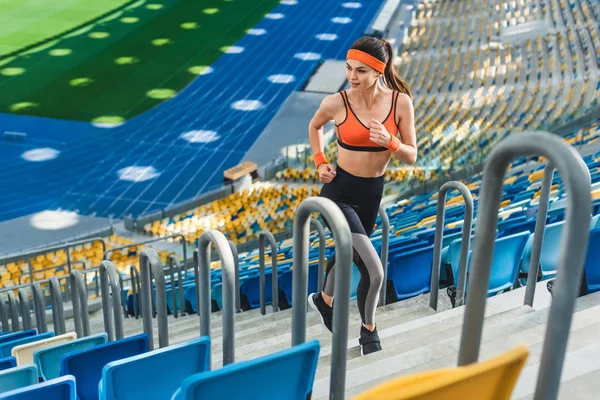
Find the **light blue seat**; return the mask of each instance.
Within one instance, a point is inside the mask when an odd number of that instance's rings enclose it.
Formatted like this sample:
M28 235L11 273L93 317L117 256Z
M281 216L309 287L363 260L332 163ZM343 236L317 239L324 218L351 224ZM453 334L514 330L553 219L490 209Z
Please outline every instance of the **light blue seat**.
M0 344L2 344L19 339L23 338L37 335L37 331L35 329L31 329L31 330L20 331L20 332L9 333L5 335L0 336Z
M0 344L0 357L4 358L5 357L11 356L11 352L12 348L17 346L34 342L40 340L46 339L54 336L54 332L46 332L38 335L25 337L14 340Z
M130 399L159 400L170 399L186 377L202 372L210 370L210 337L202 337L184 343L178 344L135 356L108 363L102 370L102 379L100 385L100 399L105 400Z
M540 263L541 279L543 280L551 278L556 275L561 238L563 231L564 221L562 221L545 226L544 235L540 257ZM534 234L531 234L527 242L523 254L521 270L526 276L529 270Z
M75 389L75 379L71 376L66 376L45 382L32 385L0 394L0 399L3 400L77 400Z
M10 357L1 358L0 361L0 371L7 369L12 368L17 366L16 360L14 357L10 356Z
M106 343L109 339L105 332L77 339L73 341L56 345L34 351L33 359L38 368L39 376L45 380L54 379L60 377L60 366L63 355L73 352L86 349Z
M219 369L190 376L184 380L178 392L173 398L177 400L218 399L272 399L303 400L307 399L312 390L319 352L319 341L310 341L282 351L252 360L233 363Z
M147 352L149 348L149 340L148 335L144 334L138 335L107 343L83 350L67 354L61 359L61 376L73 375L77 382L77 396L79 400L95 400L99 399L99 383L101 379L104 366L110 362L137 355ZM156 373L161 373L161 371L156 371Z
M35 384L38 382L38 371L34 363L21 366L0 371L0 392L5 392Z
M433 256L433 246L429 246L425 248L397 254L391 257L391 261L388 267L388 279L392 281L397 300L401 300L419 295L430 291L431 272Z
M600 290L600 228L595 228L590 232L588 248L585 263L585 274L588 293L596 292Z

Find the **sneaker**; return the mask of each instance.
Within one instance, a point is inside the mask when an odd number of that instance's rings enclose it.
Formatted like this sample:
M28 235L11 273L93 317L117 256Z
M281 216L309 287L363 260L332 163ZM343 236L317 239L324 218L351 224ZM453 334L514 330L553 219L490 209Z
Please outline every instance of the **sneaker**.
M332 322L333 310L330 306L326 304L322 297L320 293L313 293L308 296L308 303L312 309L320 315L323 326L332 332Z
M361 355L365 355L376 352L382 350L382 349L376 327L372 332L370 331L362 325L361 327L359 343L361 347Z

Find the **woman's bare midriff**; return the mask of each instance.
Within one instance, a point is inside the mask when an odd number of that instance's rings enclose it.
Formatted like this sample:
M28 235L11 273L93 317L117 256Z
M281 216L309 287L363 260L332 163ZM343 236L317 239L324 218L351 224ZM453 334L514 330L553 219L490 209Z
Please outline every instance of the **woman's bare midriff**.
M391 158L391 154L389 151L377 152L365 152L348 150L338 146L338 155L337 164L344 170L355 176L362 177L378 177L383 175Z

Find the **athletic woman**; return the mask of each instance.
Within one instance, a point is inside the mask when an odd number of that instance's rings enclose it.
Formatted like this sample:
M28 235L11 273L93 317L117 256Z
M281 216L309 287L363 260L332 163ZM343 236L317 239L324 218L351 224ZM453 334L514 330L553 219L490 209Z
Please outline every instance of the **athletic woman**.
M352 88L325 97L309 125L309 138L320 180L324 183L320 195L330 199L338 205L346 217L352 233L354 261L361 273L357 289L357 302L362 322L359 341L362 355L382 350L375 323L375 313L383 278L383 268L379 257L369 237L373 230L382 197L385 171L392 156L411 166L417 160L417 154L412 97L408 84L401 80L394 68L392 47L387 41L372 37L362 37L353 44L346 57L346 77ZM332 330L332 309L334 289L335 259L333 255L326 268L326 276L323 292L309 295L308 300L312 309L318 313L327 329ZM338 146L337 166L333 166L324 156L323 125L334 119Z

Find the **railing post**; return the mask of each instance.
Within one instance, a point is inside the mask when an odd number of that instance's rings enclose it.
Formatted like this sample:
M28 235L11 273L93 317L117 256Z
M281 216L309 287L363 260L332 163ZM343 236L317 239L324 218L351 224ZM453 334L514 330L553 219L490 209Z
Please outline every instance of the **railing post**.
M380 290L379 306L382 306L386 304L387 288L388 254L389 256L389 238L390 234L389 230L389 219L384 207L380 206L379 210L379 214L381 218L382 222L382 231L381 252L380 256L383 268L383 283Z
M234 309L235 296L234 293L234 261L230 246L224 235L220 232L216 230L208 230L203 233L199 239L198 244L199 277L200 281L200 302L198 303L200 315L200 336L210 336L211 330L211 308L210 265L209 254L211 242L215 245L221 260L222 282L222 316L223 366L235 362Z
M258 237L259 245L259 258L260 290L259 288L260 296L260 311L262 315L266 315L266 301L265 262L265 250L264 241L266 237L269 241L271 249L272 277L272 302L273 312L278 311L278 292L277 269L277 244L272 234L267 231L260 232Z
M0 296L0 319L2 323L2 331L7 332L11 332L8 320L8 313L5 306L5 300L4 296Z
M535 395L534 400L556 400L575 303L578 292L588 243L591 206L591 193L590 175L579 154L560 137L544 132L531 132L510 135L497 145L491 152L484 168L479 210L475 236L475 246L472 256L472 270L466 306L458 360L460 366L475 362L478 360L484 314L490 275L497 223L497 213L501 198L503 177L509 162L517 157L535 154L544 156L555 166L563 178L567 194L567 211L558 263L556 283L546 330Z
M7 292L8 298L8 303L11 317L12 327L12 332L16 332L21 330L20 326L18 306L18 301L15 297L12 290Z
M140 263L142 302L143 331L149 336L150 346L150 350L154 350L152 314L153 309L152 290L152 274L156 283L155 289L156 293L157 316L158 324L159 348L169 346L167 309L166 298L166 287L163 266L158 255L154 249L150 248L144 248L140 253Z
M235 290L235 313L242 313L241 306L240 283L239 276L239 257L237 247L232 240L228 240L232 253L234 260L234 268L235 278L234 282Z
M326 246L325 231L322 225L317 219L311 218L310 221L310 226L316 229L318 233L319 237L319 260L318 271L317 290L317 294L323 290L325 270L325 248Z
M100 272L104 325L109 341L118 340L124 338L123 319L123 315L121 311L121 289L119 281L119 274L111 261L105 260L100 263ZM112 319L110 311L112 301L112 306L113 314Z
M56 276L53 276L48 280L50 293L52 309L53 326L55 334L58 335L66 333L66 328L64 314L64 309L63 300L60 287L60 284Z
M533 240L526 287L524 304L532 307L534 298L542 246L545 232L546 221L552 182L555 169L550 161L544 169L544 174L538 206L538 210Z
M18 293L21 315L22 319L23 329L26 330L32 329L31 310L29 299L23 288L19 288Z
M87 290L80 271L76 269L71 271L70 276L73 310L73 316L75 323L75 329L78 338L90 336L90 327Z
M438 195L433 260L430 287L430 307L437 311L439 284L439 279L441 264L442 240L443 242L445 219L445 203L447 192L452 189L459 190L464 199L465 207L465 211L463 224L459 265L458 270L456 298L456 307L461 306L464 301L464 290L466 283L467 262L469 253L472 224L474 209L473 199L470 190L462 183L458 181L449 181L440 188Z
M308 197L297 208L293 224L294 240L293 260L294 266L293 273L292 346L303 343L306 339L306 320L308 285L308 260L309 220L312 212L319 212L328 220L335 240L336 260L336 270L334 288L333 330L330 381L330 398L344 399L345 388L349 310L351 271L353 259L352 238L348 223L343 213L333 201L322 197Z
M175 285L175 278L174 269L178 272L178 276L181 277L181 270L179 266L179 263L176 256L173 254L169 256L168 262L171 288L171 295L173 307L172 313L174 318L178 318L178 309L176 301L177 301L177 295Z
M32 289L34 305L35 308L36 322L38 333L43 333L47 332L46 309L45 297L40 285L39 282L34 282L32 285Z
M200 318L201 314L201 311L199 306L201 301L200 296L201 290L200 292L200 287L199 264L199 250L196 248L193 253L193 264L194 276L196 287L196 298L197 310L197 314Z
M130 276L132 284L132 291L133 305L134 315L136 319L140 319L139 318L141 311L141 296L140 277L138 269L134 265L130 265Z

